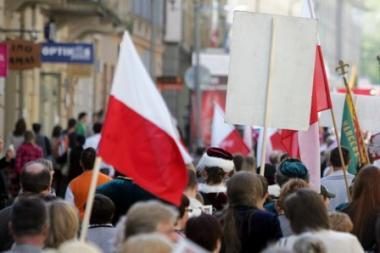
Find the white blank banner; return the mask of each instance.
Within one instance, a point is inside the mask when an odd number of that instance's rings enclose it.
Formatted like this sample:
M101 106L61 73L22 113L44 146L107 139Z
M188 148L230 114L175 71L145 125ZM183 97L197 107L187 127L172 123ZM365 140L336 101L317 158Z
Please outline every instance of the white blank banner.
M316 47L317 21L310 19L260 14L237 11L234 15L231 40L231 54L227 93L226 116L227 122L235 124L264 126L265 109L269 67L271 65L270 119L268 127L274 128L300 130L306 130L309 126L312 90ZM272 62L270 62L272 18L273 20L273 41Z
M367 131L374 133L380 132L380 114L379 110L380 106L380 96L353 95L353 99L359 121L360 126L362 130ZM338 130L340 131L342 121L344 105L345 98L345 94L337 93L332 93L331 98L333 103L334 111L337 123ZM329 110L321 113L319 121L320 126L327 127L333 127L331 116L331 112Z

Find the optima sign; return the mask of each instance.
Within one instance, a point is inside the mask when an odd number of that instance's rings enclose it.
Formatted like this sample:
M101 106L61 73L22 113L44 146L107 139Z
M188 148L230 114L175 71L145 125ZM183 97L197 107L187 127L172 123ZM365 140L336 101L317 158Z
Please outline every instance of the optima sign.
M93 44L79 43L43 43L41 50L41 61L44 62L57 63L80 64L93 64L94 60L94 49Z

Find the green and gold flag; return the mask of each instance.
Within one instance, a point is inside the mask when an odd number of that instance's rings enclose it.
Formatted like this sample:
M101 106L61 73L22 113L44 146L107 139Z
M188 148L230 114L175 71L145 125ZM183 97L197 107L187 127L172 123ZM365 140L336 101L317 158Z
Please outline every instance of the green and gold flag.
M368 164L369 162L364 142L362 137L358 119L351 95L349 91L346 95L343 114L341 136L341 145L349 150L350 156L350 162L348 166L348 171L353 174L356 174L358 166L362 166Z

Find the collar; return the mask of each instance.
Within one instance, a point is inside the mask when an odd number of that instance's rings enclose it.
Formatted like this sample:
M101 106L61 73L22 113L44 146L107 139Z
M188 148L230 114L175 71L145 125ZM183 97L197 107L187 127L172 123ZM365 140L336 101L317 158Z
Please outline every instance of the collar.
M225 185L221 184L217 185L210 185L202 183L198 185L198 189L199 191L207 194L208 193L225 193L227 189Z
M15 243L12 248L12 251L16 252L20 252L37 253L41 253L42 251L42 247L38 247L33 245L27 244L19 244Z
M89 229L96 228L101 228L99 227L106 228L111 228L114 226L110 223L106 223L108 224L93 224L89 225Z
M340 177L340 175L344 175L343 169L341 169L339 170L334 171L328 176L335 176L339 175ZM348 172L347 170L347 175L352 175Z

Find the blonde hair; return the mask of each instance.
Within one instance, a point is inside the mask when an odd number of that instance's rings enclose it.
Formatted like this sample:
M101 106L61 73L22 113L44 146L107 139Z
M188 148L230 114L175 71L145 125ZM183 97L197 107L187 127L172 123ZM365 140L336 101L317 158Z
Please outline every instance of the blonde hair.
M155 233L149 234L142 234L134 236L129 239L123 244L119 253L136 253L134 252L143 253L168 253L172 252L173 248L172 244L167 238L162 235Z
M95 245L91 243L86 242L74 241L69 241L62 244L57 252L58 253L101 253L102 251Z
M57 200L48 204L49 224L49 233L45 243L46 248L58 248L63 242L71 240L76 238L78 232L79 226L79 217L78 212L74 206L67 202L62 200Z
M137 203L131 207L127 214L126 222L125 227L125 238L135 235L143 233L149 233L156 232L158 225L162 222L175 222L178 217L178 211L172 207L161 203L155 200L151 200L149 201Z
M353 228L353 224L350 218L347 214L339 212L331 212L333 213L329 213L329 221L331 229L336 231L343 232L352 232Z

